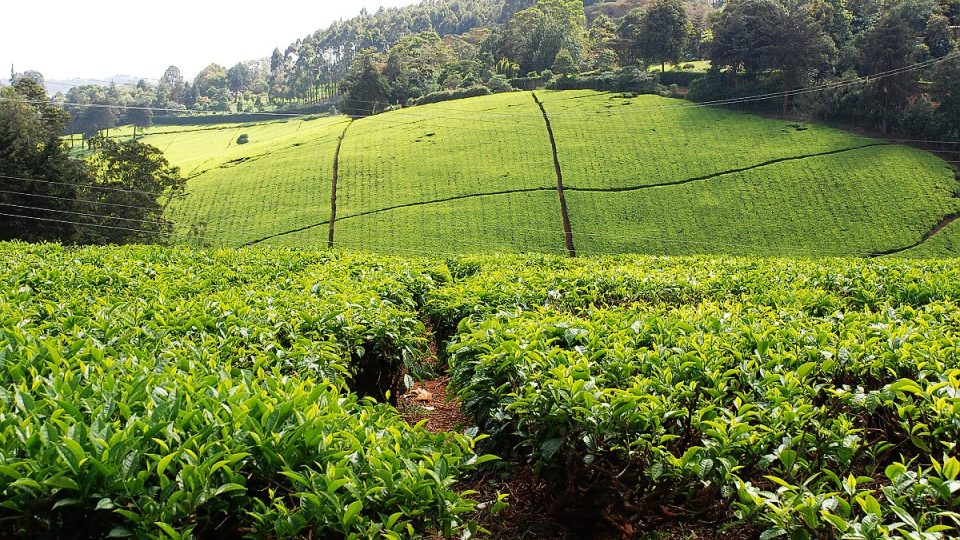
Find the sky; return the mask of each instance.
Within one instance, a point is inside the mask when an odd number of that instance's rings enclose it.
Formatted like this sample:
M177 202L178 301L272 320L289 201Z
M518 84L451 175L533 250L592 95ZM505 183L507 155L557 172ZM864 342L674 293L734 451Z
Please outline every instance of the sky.
M187 78L192 78L205 66L214 62L229 67L239 61L267 57L276 46L281 48L339 19L355 16L364 8L371 12L380 8L414 4L416 0L286 0L262 2L210 0L166 0L162 2L147 2L140 0L96 0L89 2L70 0L37 0L19 1L2 0L3 21L0 33L0 78L7 79L11 63L18 72L33 70L41 72L47 79L100 78L122 75L158 79L169 65L177 65Z

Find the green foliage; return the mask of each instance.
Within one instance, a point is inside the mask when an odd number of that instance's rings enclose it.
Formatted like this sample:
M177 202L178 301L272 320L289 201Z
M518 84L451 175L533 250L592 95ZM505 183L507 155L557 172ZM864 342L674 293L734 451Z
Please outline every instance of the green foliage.
M0 96L5 100L0 103L0 175L4 193L0 193L0 212L8 215L0 216L0 240L20 239L30 241L70 241L74 231L60 223L38 221L30 218L47 217L53 211L70 212L78 193L79 185L86 182L86 172L80 163L71 159L58 138L69 118L61 109L51 105L39 83L29 77L23 77L12 87L0 88ZM44 213L23 208L45 206L50 212ZM38 103L22 103L31 100Z
M874 141L816 125L802 127L726 110L684 107L679 101L647 96L628 100L616 95L545 93L541 95L555 132L577 247L583 253L649 252L687 254L717 252L761 255L765 253L842 255L849 252L864 255L914 244L947 215L960 209L952 195L957 188L954 172L939 160L902 146L861 147ZM812 157L737 171L784 157L788 155ZM687 179L708 177L722 171L734 172L684 184ZM923 197L903 199L903 192L927 194ZM853 210L848 202L856 197L862 210ZM616 191L652 185L663 187Z
M449 349L452 380L465 409L503 452L534 464L573 507L627 522L659 513L665 500L677 511L694 513L719 501L731 507L743 523L764 526L763 537L819 538L835 534L911 538L955 533L960 522L956 511L960 490L954 445L960 434L958 423L960 376L954 346L958 336L950 314L957 310L956 264L830 261L609 259L569 265L561 260L505 259L458 259L450 268L463 277L432 294L428 306L441 320L456 321L470 304L482 309L462 322Z
M414 104L418 105L422 105L475 97L491 95L492 93L491 89L485 86L471 86L471 87L435 92L426 95L415 100Z
M184 182L176 167L172 167L159 149L133 140L120 142L96 137L87 141L92 151L85 160L71 158L59 136L68 120L66 113L52 104L41 87L30 78L22 78L12 90L3 89L4 100L0 105L0 170L3 189L0 199L0 240L54 241L85 244L150 242L164 242L173 228L165 217L161 198L173 197L183 191Z
M650 73L636 67L628 67L597 73L587 73L557 78L546 85L549 90L594 90L606 92L628 92L648 94L653 94L657 90L658 74Z
M382 111L388 103L389 88L387 80L380 71L374 60L373 51L368 51L360 56L351 68L351 71L345 82L345 95L341 103L341 109L347 114L354 117L370 116Z
M627 40L631 40L635 51L632 56L643 59L646 63L656 64L675 63L679 62L686 48L690 31L690 23L683 3L679 0L658 0L642 13L639 24L635 29L635 35L624 36Z
M341 148L338 196L337 246L356 249L363 245L403 254L408 250L446 253L488 250L493 243L512 251L560 248L562 238L556 237L558 204L554 189L556 185L549 142L540 110L529 93L513 92L394 111L354 122ZM326 236L325 228L315 232L277 240L292 245L309 245ZM508 111L512 121L505 124L490 115L490 109ZM498 193L546 187L546 192L494 194ZM484 193L492 195L458 200L448 199ZM405 205L414 205L367 215L362 214Z
M749 73L753 73L778 67L779 54L784 44L782 40L782 24L786 17L786 12L780 4L772 0L736 0L729 3L721 13L714 27L714 40L710 58L714 66L727 66L736 71L742 69Z
M224 67L214 63L207 66L196 76L194 83L194 87L199 97L212 97L220 90L228 88L228 82L227 71Z
M474 454L472 439L456 434L434 435L402 421L394 409L346 391L377 368L380 381L422 352L422 325L409 314L415 303L443 274L419 263L273 251L215 252L168 251L155 248L68 249L47 245L1 244L0 366L0 514L7 536L207 537L226 534L289 537L302 535L407 538L437 531L447 535L476 528L461 518L475 507L451 487L461 475L491 458Z
M578 514L628 523L660 514L666 500L675 512L695 514L704 508L729 508L728 519L762 530L762 538L864 537L939 538L956 534L960 470L954 444L960 437L960 366L956 352L960 265L955 261L822 260L649 257L474 256L432 260L284 250L192 251L142 247L69 249L51 245L0 244L0 516L12 536L208 537L217 535L374 537L471 536L478 529L465 518L476 506L453 487L463 476L493 458L475 452L478 440L516 460L529 462ZM486 437L430 433L405 423L383 400L403 389L396 376L426 355L420 311L448 346L453 388Z
M535 71L539 72L554 66L560 53L565 50L569 53L574 64L580 61L586 40L584 27L586 22L583 4L581 0L538 0L533 6L518 12L509 20L501 32L493 34L487 45L494 58L507 58L519 64L521 72Z

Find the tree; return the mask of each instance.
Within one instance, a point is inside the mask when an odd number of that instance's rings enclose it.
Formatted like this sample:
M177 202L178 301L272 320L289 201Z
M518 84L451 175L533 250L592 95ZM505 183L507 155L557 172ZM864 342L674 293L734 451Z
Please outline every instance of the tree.
M135 104L132 108L127 109L126 115L127 119L134 127L134 138L136 138L136 131L139 127L142 135L143 130L153 126L153 110L149 107L149 103L145 100L141 100Z
M579 64L587 40L585 28L586 18L582 0L538 0L534 6L519 12L508 22L502 33L497 35L493 53L495 58L507 58L519 64L522 72L539 72L552 67L561 49L568 49L575 63Z
M45 79L42 73L33 70L29 70L23 73L11 73L11 85L16 86L19 81L24 78L31 79L42 87L45 85Z
M640 22L639 32L634 39L638 57L642 58L649 63L660 63L663 72L666 62L678 63L687 44L690 32L690 25L682 0L657 0L643 15Z
M349 115L357 117L373 115L380 111L388 104L389 84L381 72L375 61L375 51L367 50L362 52L356 59L344 84L346 91L341 105L344 112Z
M242 92L248 89L250 85L252 77L252 71L248 65L244 63L238 63L227 71L227 79L230 91L237 93L238 92Z
M567 49L561 49L558 53L552 69L553 72L565 76L570 76L578 71L577 65L574 61L572 56Z
M599 71L607 71L616 67L618 59L615 49L618 38L616 25L607 15L601 15L595 19L588 32L589 44L589 54L587 60L589 66L593 69Z
M880 128L883 133L888 133L890 128L889 118L891 110L905 105L914 88L918 76L916 71L905 71L889 74L889 72L907 67L912 64L914 57L914 35L909 24L895 13L883 17L873 28L866 32L862 49L864 53L864 66L868 74L887 74L872 81L871 87L874 91L874 100L880 104Z
M96 138L103 131L116 127L118 120L117 110L112 106L102 103L93 103L79 109L74 118L74 125L84 136L89 141Z
M502 6L498 18L500 23L504 23L508 21L512 18L519 12L529 8L535 3L535 0L503 0Z
M806 4L806 9L810 15L833 42L834 48L839 49L845 46L852 36L852 26L853 14L848 8L846 0L813 0Z
M818 70L829 63L829 59L835 52L833 41L826 35L809 10L798 6L784 14L780 39L778 61L783 77L782 86L785 91L795 90L808 84ZM782 104L782 116L787 115L791 95L784 93Z
M51 241L68 241L75 235L75 226L69 222L77 221L74 215L78 184L85 181L85 170L71 159L64 148L60 136L68 120L67 113L50 103L42 86L30 77L21 77L12 86L0 89L0 135L0 183L3 187L0 197L0 240Z
M714 39L710 56L714 66L731 68L735 72L744 69L748 75L753 76L762 71L777 68L781 60L782 40L780 34L786 18L786 12L781 5L771 0L733 0L726 5L714 27Z
M96 144L97 151L88 158L86 164L91 174L91 183L81 187L80 206L88 217L87 223L78 230L76 242L87 244L114 244L168 241L174 225L163 216L166 201L184 192L185 184L178 168L171 166L159 149L136 141L119 142L101 138Z
M158 85L158 94L163 93L167 100L177 103L183 104L184 79L178 67L174 66L169 66L161 78Z
M215 93L219 90L227 88L228 82L226 69L219 64L213 63L204 68L196 77L194 83L194 87L198 97L202 96L212 98Z
M932 83L931 88L931 95L939 103L938 111L944 119L949 133L946 135L956 141L960 141L960 57L955 56L940 62L934 69L931 76Z
M942 58L951 52L954 47L954 35L948 18L942 15L934 14L929 19L926 25L924 33L924 42L927 46L931 55L935 58Z
M643 59L639 55L639 48L637 45L637 40L642 28L644 17L644 11L641 9L634 9L629 12L620 20L617 28L617 32L619 39L617 46L617 50L622 64L627 65L635 64Z
M60 138L68 121L68 114L48 99L42 86L29 77L22 77L13 88L0 88L0 155L0 240L51 241L66 243L126 243L164 240L171 229L170 223L163 218L163 207L168 198L183 192L184 182L177 169L169 166L160 150L137 142L118 142L99 137L95 138L96 150L88 160L72 159ZM88 107L92 111L108 111L112 108Z

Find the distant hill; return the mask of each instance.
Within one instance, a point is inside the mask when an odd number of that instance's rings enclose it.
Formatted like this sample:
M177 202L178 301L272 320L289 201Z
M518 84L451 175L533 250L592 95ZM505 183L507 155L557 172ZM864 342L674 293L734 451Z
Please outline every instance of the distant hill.
M946 162L926 152L817 125L792 123L729 110L692 106L684 101L652 96L629 98L617 93L539 91L510 93L403 109L353 121L343 116L230 125L156 128L143 140L160 148L189 176L186 199L173 201L169 215L182 229L212 245L268 244L303 247L326 246L332 234L336 246L394 252L458 253L494 251L603 253L858 256L905 253L927 256L960 255L960 198L956 173ZM564 196L559 198L558 175L562 176ZM236 144L243 133L250 142Z
M128 75L115 75L101 79L74 78L61 80L55 79L46 80L45 85L47 92L52 96L59 92L66 93L71 88L79 86L94 85L104 86L113 83L120 85L137 85L141 80L145 80L149 83L154 85L158 82L156 78L139 77Z

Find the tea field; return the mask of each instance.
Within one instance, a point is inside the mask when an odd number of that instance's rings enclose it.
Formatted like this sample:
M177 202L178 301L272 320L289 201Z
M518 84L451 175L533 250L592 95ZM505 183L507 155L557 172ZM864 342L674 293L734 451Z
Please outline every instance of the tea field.
M960 534L960 368L958 364L960 264L957 260L736 258L625 256L570 259L559 255L483 255L429 258L267 248L211 250L153 247L74 248L0 243L0 520L5 538L66 537L208 538L212 537L349 538L519 537L508 521L488 518L506 505L510 471L530 470L551 494L536 506L574 537L636 536L687 527L704 533L766 538L948 538ZM466 419L450 433L434 433L408 420L396 399L419 379L445 373Z
M701 107L668 98L579 91L510 93L406 108L352 121L343 116L294 118L252 124L152 128L143 140L158 147L189 176L187 196L170 201L169 215L178 225L177 241L210 246L268 245L298 247L334 246L402 254L458 254L484 252L565 252L564 210L576 252L588 255L626 253L821 256L865 256L896 253L912 256L958 256L955 227L941 227L960 212L960 187L954 170L940 157L906 146L816 125L771 119L732 110ZM565 211L558 195L558 170L566 194Z

